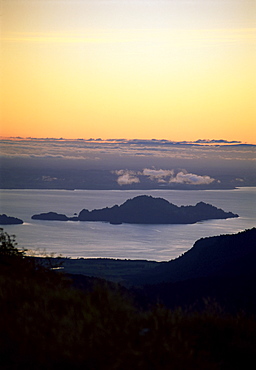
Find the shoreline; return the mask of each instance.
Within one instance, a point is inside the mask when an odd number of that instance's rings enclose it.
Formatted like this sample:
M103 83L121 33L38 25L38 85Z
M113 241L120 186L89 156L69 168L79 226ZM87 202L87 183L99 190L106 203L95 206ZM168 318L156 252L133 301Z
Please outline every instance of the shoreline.
M251 188L256 187L256 185L244 186L238 186L208 187L195 185L188 187L175 187L177 188L169 187L153 187L137 188L131 187L115 188L101 187L103 188L89 188L91 187L85 188L66 188L62 187L58 188L54 187L16 187L8 187L0 188L0 192L2 190L51 190L62 191L60 190L67 191L121 191L119 192L128 191L169 191L167 190L174 191L186 191L190 190L195 191L200 190L198 191L211 190L209 191L218 190L222 191L227 190L235 190L241 188Z
M106 258L77 258L49 257L31 257L38 260L39 262L44 264L54 270L58 270L63 273L73 275L81 275L89 277L104 279L112 282L126 284L132 278L142 273L151 271L165 261L160 262L147 260L118 259Z

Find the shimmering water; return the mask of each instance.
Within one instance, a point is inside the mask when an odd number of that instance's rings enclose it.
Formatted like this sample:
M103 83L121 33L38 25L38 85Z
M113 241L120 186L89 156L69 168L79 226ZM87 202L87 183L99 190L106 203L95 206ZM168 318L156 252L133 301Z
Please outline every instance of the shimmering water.
M12 225L4 226L4 230L11 234L15 234L19 246L39 252L53 253L71 257L102 257L128 259L144 259L161 261L175 258L192 247L195 241L202 237L238 232L256 226L256 187L231 190L184 191L170 190L131 191L121 191L79 190L75 191L61 190L0 190L0 213L20 218L24 221L24 225ZM126 200L141 194L145 194L164 198L177 205L194 205L201 200L224 210L239 214L239 218L223 220L206 221L191 225L133 225L129 224L115 225L99 222L75 222L43 221L31 220L32 214L53 211L71 216L84 208L91 210L122 203Z

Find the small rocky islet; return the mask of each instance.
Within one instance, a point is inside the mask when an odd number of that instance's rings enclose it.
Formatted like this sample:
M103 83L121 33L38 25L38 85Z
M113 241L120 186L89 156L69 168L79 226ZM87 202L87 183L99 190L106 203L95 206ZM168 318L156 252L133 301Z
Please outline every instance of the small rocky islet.
M15 217L9 216L8 216L5 214L1 214L0 217L0 225L8 225L19 224L23 224L23 220L20 219Z

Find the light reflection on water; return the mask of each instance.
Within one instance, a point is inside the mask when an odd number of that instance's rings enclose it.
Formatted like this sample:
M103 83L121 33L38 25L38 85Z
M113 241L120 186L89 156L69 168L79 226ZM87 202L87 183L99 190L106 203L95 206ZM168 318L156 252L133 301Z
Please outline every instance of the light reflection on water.
M5 213L11 216L19 217L26 222L22 225L10 225L3 227L7 232L16 235L19 246L29 249L56 253L71 257L100 257L155 260L159 261L168 260L175 258L191 248L195 241L203 237L237 232L256 226L255 202L256 188L240 188L235 190L189 191L166 191L162 190L142 191L94 191L36 190L1 190L1 196L0 213ZM148 194L158 197L162 197L177 205L195 204L199 201L204 201L227 211L231 211L239 214L239 218L223 220L213 220L190 225L132 225L128 224L116 225L99 222L75 222L41 221L31 220L32 214L53 211L71 216L79 212L82 208L95 209L122 203L127 199L141 194Z

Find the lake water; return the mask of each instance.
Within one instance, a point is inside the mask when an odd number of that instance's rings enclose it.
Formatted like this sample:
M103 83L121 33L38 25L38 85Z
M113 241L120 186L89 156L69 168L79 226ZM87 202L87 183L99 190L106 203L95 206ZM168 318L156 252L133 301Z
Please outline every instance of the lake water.
M0 190L0 214L5 213L10 216L18 217L24 221L24 225L11 225L1 226L10 234L15 234L18 246L41 253L46 252L71 257L97 258L101 257L127 259L143 259L161 261L169 260L177 257L192 247L195 241L203 237L234 233L256 226L256 187L245 187L232 190L200 190L188 191L166 190L134 191L125 191L77 190L73 191L63 190ZM194 205L201 200L224 210L239 214L239 218L223 220L211 220L189 225L133 225L129 224L115 225L99 222L69 222L31 220L31 215L39 213L53 211L71 216L85 208L90 210L123 203L126 200L142 194L165 198L172 203L178 205Z

